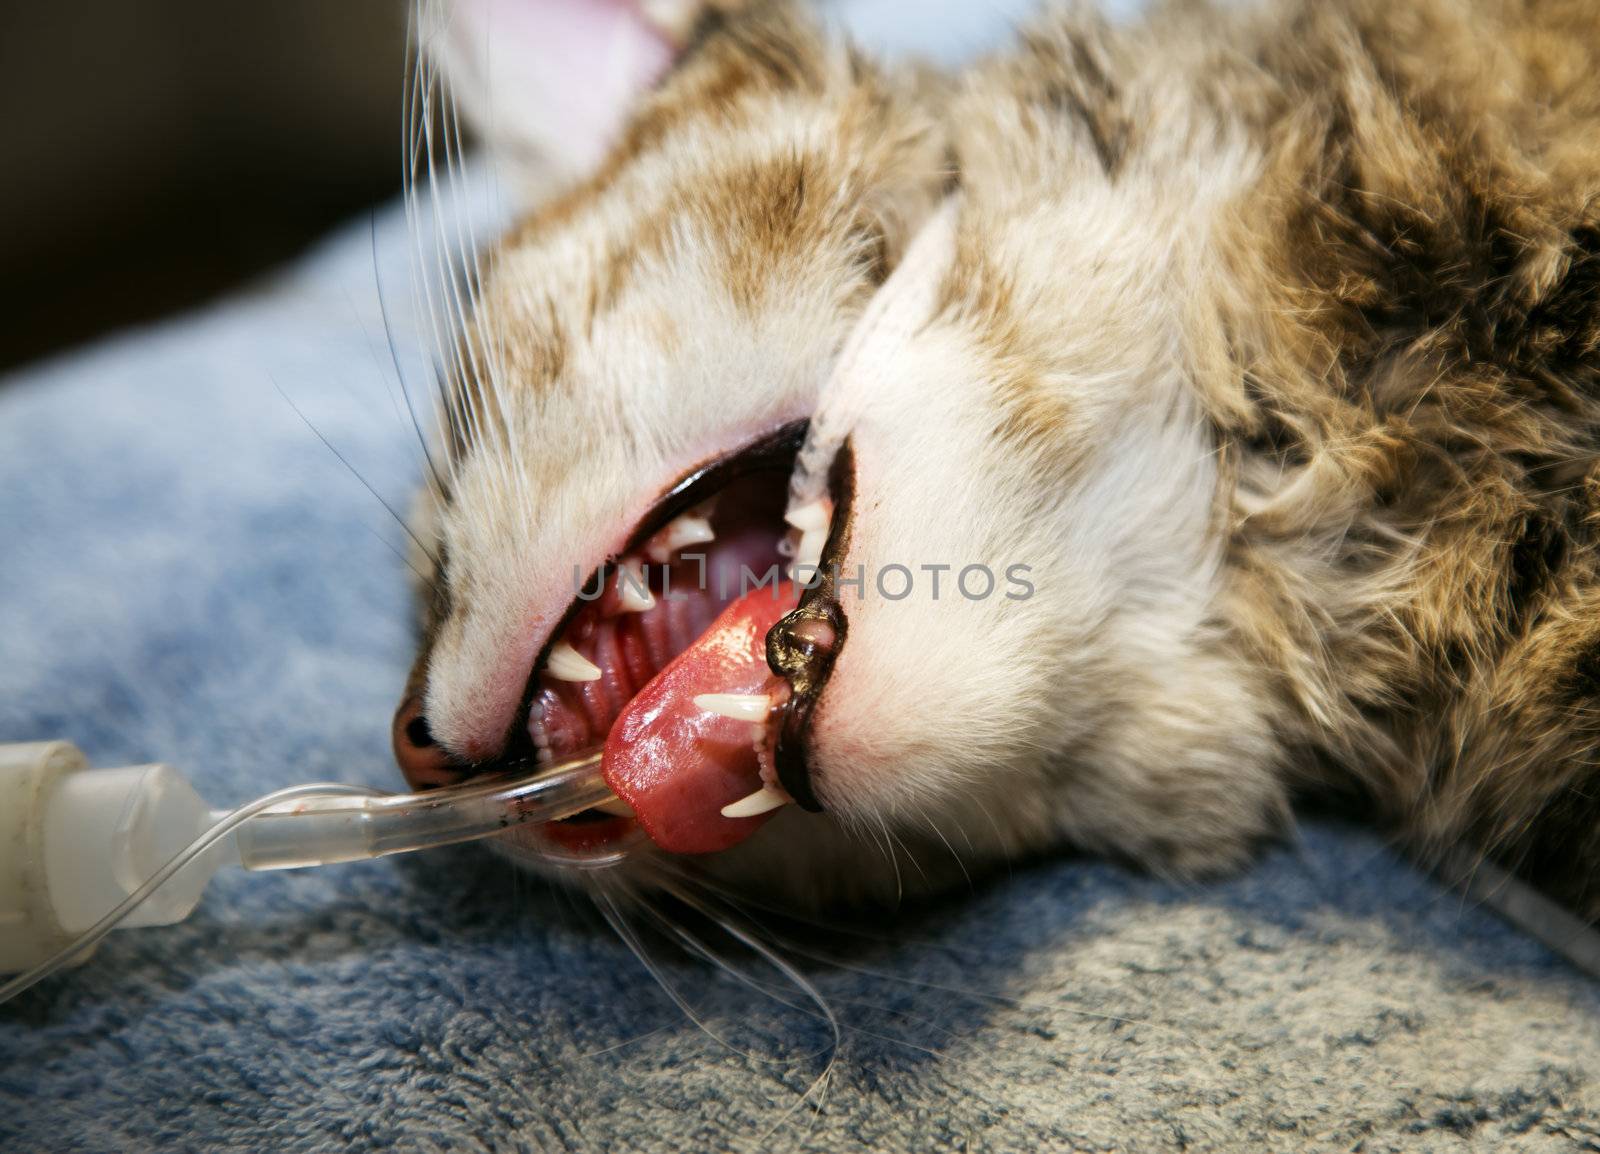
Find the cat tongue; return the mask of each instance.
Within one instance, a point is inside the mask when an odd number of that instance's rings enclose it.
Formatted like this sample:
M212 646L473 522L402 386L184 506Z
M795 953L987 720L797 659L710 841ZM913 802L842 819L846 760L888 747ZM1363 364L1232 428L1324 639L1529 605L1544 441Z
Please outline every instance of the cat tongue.
M772 626L798 603L798 589L787 581L776 587L757 588L727 606L709 628L636 694L610 728L602 756L602 774L615 793L632 807L646 833L661 847L674 853L704 853L722 850L750 836L773 815L726 819L720 809L757 791L761 784L752 723L713 714L695 705L694 696L709 693L760 693L769 691L774 679L765 659L765 635Z

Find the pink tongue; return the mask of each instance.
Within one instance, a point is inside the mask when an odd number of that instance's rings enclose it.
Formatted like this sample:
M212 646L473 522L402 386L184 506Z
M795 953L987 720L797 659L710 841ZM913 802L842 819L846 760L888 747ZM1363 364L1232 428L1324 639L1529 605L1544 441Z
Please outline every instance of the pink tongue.
M722 850L750 836L773 815L725 819L720 809L762 787L751 723L712 714L694 705L694 696L704 693L769 693L775 679L765 661L765 635L775 623L798 603L798 589L787 581L776 588L757 589L727 606L712 625L636 694L613 724L603 748L602 773L613 790L633 808L647 834L661 847L673 853L704 853Z

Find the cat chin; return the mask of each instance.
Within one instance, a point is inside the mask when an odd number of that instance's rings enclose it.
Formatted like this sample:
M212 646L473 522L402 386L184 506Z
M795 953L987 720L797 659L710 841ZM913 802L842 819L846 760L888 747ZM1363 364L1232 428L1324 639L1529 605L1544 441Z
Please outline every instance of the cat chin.
M684 856L667 854L645 843L616 865L603 870L569 868L508 845L496 845L497 852L524 868L555 883L598 892L682 890L725 898L748 909L805 913L845 910L890 910L937 896L957 886L977 885L997 871L1058 848L1064 840L1060 833L1029 841L1015 836L996 842L994 828L947 818L938 825L887 833L890 827L873 820L845 822L829 814L810 814L790 806L752 838L715 854Z

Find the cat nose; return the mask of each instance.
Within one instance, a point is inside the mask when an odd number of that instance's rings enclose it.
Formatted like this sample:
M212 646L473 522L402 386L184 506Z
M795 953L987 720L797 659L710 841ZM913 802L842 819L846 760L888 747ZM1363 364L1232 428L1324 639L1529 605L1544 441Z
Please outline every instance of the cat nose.
M454 784L465 776L464 768L458 763L434 740L418 697L408 696L397 709L392 725L391 735L395 758L407 782L415 789L422 790Z

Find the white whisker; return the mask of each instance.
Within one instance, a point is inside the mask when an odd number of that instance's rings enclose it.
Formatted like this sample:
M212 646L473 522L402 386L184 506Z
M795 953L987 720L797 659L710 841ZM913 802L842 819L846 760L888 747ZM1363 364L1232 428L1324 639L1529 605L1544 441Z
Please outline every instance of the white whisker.
M824 1069L795 1103L755 1141L754 1149L762 1149L767 1138L786 1122L820 1087L825 1087L839 1060L843 1041L841 1027L835 1011L814 984L791 963L762 941L741 929L727 917L720 917L681 887L669 886L667 892L719 925L727 933L742 943L780 972L820 1010L832 1031L833 1043L830 1056Z
M974 888L973 880L962 858L936 823L923 806L916 806L919 813L947 849L961 871L967 883L969 890ZM970 839L968 843L970 849Z
M316 425L282 387L269 370L268 376L274 388L316 438L362 486L390 515L414 543L437 565L437 559L414 533L406 521ZM413 567L413 571L431 587L432 582Z
M641 939L628 924L613 895L598 887L592 894L604 917L680 1011L706 1035L730 1051L751 1060L762 1061L759 1057L742 1050L711 1027L687 999L667 977L666 973L649 955Z

